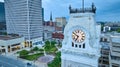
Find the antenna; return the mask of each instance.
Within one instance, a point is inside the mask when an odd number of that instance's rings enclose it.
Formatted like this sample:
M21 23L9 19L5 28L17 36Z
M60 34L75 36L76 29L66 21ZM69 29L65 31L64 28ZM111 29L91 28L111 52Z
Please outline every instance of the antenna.
M84 13L84 0L82 0L82 7Z

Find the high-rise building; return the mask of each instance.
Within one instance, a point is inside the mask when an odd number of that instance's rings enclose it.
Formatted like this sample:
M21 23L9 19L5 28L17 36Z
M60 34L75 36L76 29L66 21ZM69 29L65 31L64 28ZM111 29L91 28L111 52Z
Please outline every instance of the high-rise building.
M43 40L42 39L43 32L42 19L43 19L42 16L42 5L41 0L34 0L36 1L32 0L5 0L5 8L6 16L7 32L9 34L13 34L11 33L18 34L24 36L27 41L29 41L29 43L34 44L39 44L39 41Z
M44 8L42 8L42 20L44 23Z
M0 2L0 22L5 22L5 14L4 3L2 2Z
M5 15L4 2L0 2L0 35L6 32L6 28Z

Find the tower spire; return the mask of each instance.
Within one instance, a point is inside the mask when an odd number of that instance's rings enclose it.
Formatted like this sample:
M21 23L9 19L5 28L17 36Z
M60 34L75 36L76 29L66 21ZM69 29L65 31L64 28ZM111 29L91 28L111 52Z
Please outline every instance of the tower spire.
M52 11L50 14L50 20L52 23Z

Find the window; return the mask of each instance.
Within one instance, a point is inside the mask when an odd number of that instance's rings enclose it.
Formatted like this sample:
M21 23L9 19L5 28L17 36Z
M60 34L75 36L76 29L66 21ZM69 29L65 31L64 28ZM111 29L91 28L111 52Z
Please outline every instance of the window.
M107 42L107 38L104 38L104 42Z
M77 43L75 46L76 47L78 47Z
M114 64L113 62L112 67L119 67L119 64Z
M74 47L74 43L72 41L72 47Z
M79 45L79 48L81 48L81 45Z
M85 48L85 42L83 45L83 48Z

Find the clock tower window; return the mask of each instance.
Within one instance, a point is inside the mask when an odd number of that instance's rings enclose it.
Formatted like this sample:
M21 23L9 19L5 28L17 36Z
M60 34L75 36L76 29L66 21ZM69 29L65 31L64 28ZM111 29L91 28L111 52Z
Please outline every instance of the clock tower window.
M74 47L74 43L72 41L72 47Z
M75 47L77 48L78 46L76 43Z
M81 45L79 45L79 48L81 48Z
M85 42L83 45L83 48L85 48Z

